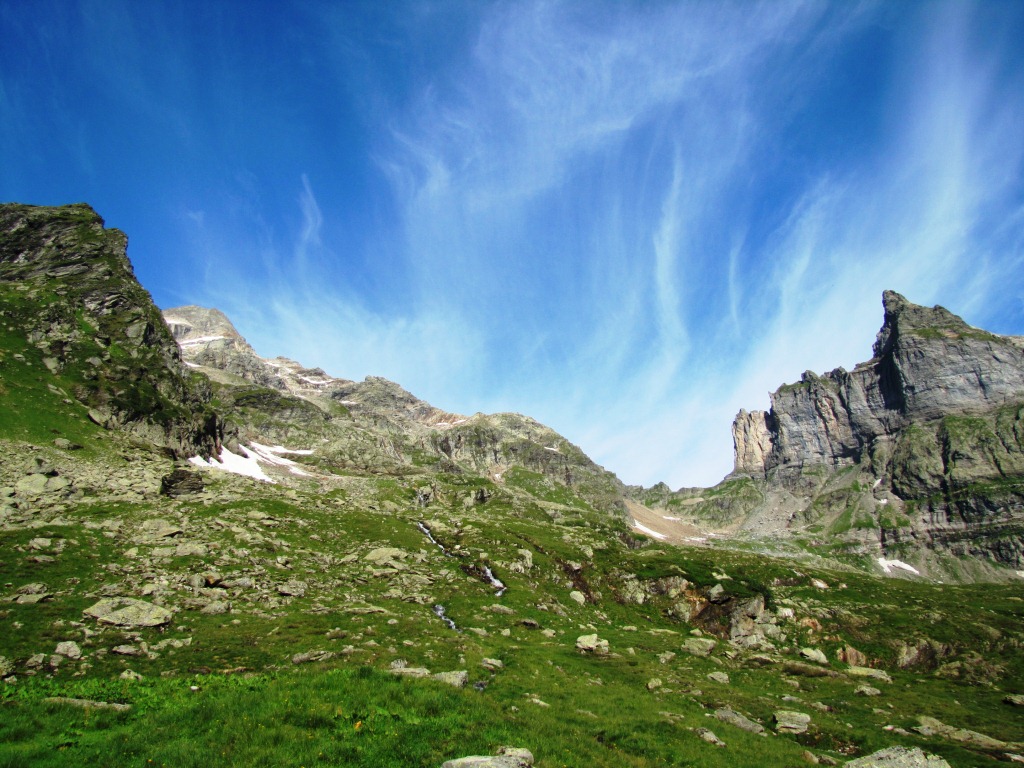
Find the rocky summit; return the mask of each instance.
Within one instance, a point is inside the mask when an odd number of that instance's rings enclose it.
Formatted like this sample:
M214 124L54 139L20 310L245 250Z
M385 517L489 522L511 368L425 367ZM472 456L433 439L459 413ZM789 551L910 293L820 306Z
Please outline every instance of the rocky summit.
M784 385L771 395L770 411L740 412L733 423L735 469L716 489L692 489L647 500L669 506L683 502L690 517L719 529L750 536L789 539L834 555L841 554L891 573L895 561L902 575L926 573L939 578L1014 578L1024 566L1024 338L992 334L972 327L946 309L920 307L891 291L883 295L884 321L875 341L872 359L848 371L840 368L820 376L808 370L797 383Z
M779 388L769 412L736 419L736 472L712 489L628 488L565 438L523 414L459 415L432 406L385 378L351 381L285 358L263 359L219 310L189 306L159 312L132 273L124 237L84 204L50 209L10 203L0 210L0 765L45 765L653 766L967 766L1024 761L1024 602L1019 591L1021 341L973 329L942 308L926 309L886 293L884 325L869 363Z

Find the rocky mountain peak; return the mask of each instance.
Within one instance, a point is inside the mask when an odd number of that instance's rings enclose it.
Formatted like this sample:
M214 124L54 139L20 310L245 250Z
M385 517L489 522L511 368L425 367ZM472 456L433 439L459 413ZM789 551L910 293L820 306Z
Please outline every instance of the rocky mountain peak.
M900 337L909 333L933 330L949 337L954 337L974 329L957 316L943 307L937 305L930 308L914 304L898 293L887 289L883 294L884 320L873 347L874 358L881 358L891 351L893 346Z
M190 305L171 309L164 313L164 318L174 337L180 344L184 342L193 341L197 338L219 336L230 339L243 339L225 314L217 309Z
M244 379L260 385L287 390L287 386L278 368L261 358L236 329L224 313L217 309L189 305L163 310L164 320L181 349L186 364L218 379L224 373Z
M798 513L809 522L843 499L840 513L857 520L856 532L882 531L882 544L911 534L934 548L948 546L960 553L971 539L969 551L1018 567L1024 563L1024 541L996 531L1017 529L1024 513L1024 338L996 335L971 326L945 308L920 306L889 290L883 296L885 318L874 347L874 358L848 371L840 368L820 376L807 371L797 383L784 385L771 395L770 411L739 412L733 424L735 467L731 479L749 478L763 488L764 496L752 493L743 501L748 529L777 530L790 525ZM847 490L857 476L871 491ZM920 519L903 514L900 510L927 510ZM886 531L882 520L907 528Z

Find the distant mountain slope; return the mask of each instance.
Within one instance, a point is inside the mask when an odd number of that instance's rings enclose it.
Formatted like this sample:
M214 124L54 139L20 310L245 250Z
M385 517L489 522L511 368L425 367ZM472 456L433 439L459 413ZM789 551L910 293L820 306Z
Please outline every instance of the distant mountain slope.
M884 293L884 324L875 341L873 358L848 372L840 368L821 376L807 372L798 383L784 385L772 394L770 411L740 412L734 423L735 471L717 488L669 493L662 487L645 492L646 501L682 509L695 518L758 535L799 535L823 551L836 549L875 556L894 555L955 572L965 563L941 563L944 555L966 556L1016 569L1024 569L1024 338L995 335L972 327L946 309L916 306L895 292Z
M229 415L254 440L316 440L321 461L337 467L398 474L415 474L429 471L481 474L502 485L510 479L529 486L548 485L547 491L534 490L557 498L560 488L579 495L603 510L623 512L624 488L619 479L590 460L577 446L529 417L513 413L465 416L438 409L382 377L369 377L360 383L331 376L319 368L307 368L288 358L260 358L220 310L189 306L166 309L164 317L188 364L218 383L220 400ZM557 514L558 503L552 501L552 512ZM260 393L252 387L267 388Z

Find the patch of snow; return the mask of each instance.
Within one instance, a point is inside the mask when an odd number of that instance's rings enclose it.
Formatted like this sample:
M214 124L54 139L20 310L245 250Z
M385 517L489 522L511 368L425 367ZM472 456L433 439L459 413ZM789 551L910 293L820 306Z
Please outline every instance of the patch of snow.
M198 337L181 341L179 343L181 347L195 345L217 340L225 339L226 337L222 335L214 335L208 336Z
M663 516L663 519L670 521L679 521L680 519L679 517L665 516Z
M1024 579L1024 571L1016 571L1016 575L1021 578Z
M544 449L545 450L556 453L560 453L559 449L558 448L553 446L549 447L545 446Z
M872 487L874 489L878 487L881 484L882 480L881 478L877 478L875 482Z
M312 385L317 386L323 386L332 383L336 379L330 378L319 380L307 377L299 376L297 378Z
M311 449L289 449L282 446L266 446L256 443L250 443L258 451L263 451L275 454L309 455L311 455L315 452Z
M276 482L265 473L260 463L286 468L290 473L300 476L311 476L294 462L279 455L280 454L309 455L314 451L301 449L290 449L280 446L267 446L256 443L250 443L250 456L237 455L226 448L222 448L219 462L215 459L207 460L197 456L189 459L190 463L198 466L226 471L271 483Z
M244 457L233 453L228 448L222 447L219 462L215 459L206 460L198 456L188 459L191 463L197 466L221 470L249 477L273 484L275 481L265 474L256 456Z
M912 573L916 575L920 575L920 573L917 569L910 565L898 560L890 560L880 556L877 561L887 575L891 573L892 568L898 568Z
M300 476L309 476L309 473L303 470L295 462L278 455L284 453L296 455L309 455L314 452L311 450L293 450L285 448L281 446L266 446L254 442L249 444L257 455L257 459L276 466L281 466L287 468L292 474Z
M686 541L697 543L703 543L707 541L707 537L686 537Z
M352 406L359 405L359 403L355 401L347 400L341 400L337 402L341 403L340 404L348 406Z
M881 499L877 501L881 505L885 505L889 503L889 500L887 499Z
M440 421L436 422L433 426L437 428L448 428L459 425L469 420L466 419L458 419L451 422L447 421Z
M660 540L668 539L666 535L659 533L645 526L634 519L633 524L635 528L644 533Z
M193 363L188 361L184 361L184 364L189 367L194 368L199 368L202 367L198 364Z

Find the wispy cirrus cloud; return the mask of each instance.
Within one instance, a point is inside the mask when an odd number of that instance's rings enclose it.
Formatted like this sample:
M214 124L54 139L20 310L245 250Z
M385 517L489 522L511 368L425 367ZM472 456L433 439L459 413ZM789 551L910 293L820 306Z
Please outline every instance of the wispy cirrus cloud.
M807 110L801 89L821 89L828 74L792 70L803 49L850 45L872 18L871 6L822 17L821 6L759 6L753 14L738 6L659 8L656 12L581 19L565 4L539 3L506 7L485 21L462 89L432 87L402 135L407 164L424 169L426 182L403 190L410 249L420 270L432 271L440 258L460 269L453 282L498 304L523 300L516 290L502 298L489 289L494 251L508 251L490 235L514 239L518 268L552 274L546 260L569 258L575 278L530 306L556 323L565 320L573 343L565 355L537 363L522 346L504 350L529 362L503 390L518 392L519 408L539 415L578 439L629 480L710 483L731 468L729 424L738 407L766 406L765 393L809 368L823 369L865 358L880 320L880 291L891 286L922 302L955 295L983 233L976 231L992 204L1006 198L1014 173L1003 166L1003 185L985 169L989 163L1019 168L1019 159L998 148L1021 144L991 112L1003 95L974 64L978 58L959 19L935 18L924 42L900 52L879 91L891 93L875 135L851 156L808 155L807 161L774 158ZM566 228L554 251L533 248L530 237L556 225ZM560 288L579 322L544 304ZM1018 114L1018 105L1002 101L1002 116ZM594 307L606 307L617 322L604 322ZM558 217L536 210L555 201ZM601 273L617 275L614 286L601 280ZM578 194L580 205L563 203Z
M711 484L731 468L730 420L739 408L767 407L767 393L809 368L819 371L865 359L881 318L880 291L891 287L922 303L943 302L973 322L1007 332L1024 330L1024 167L1022 53L1024 15L1015 5L956 2L575 3L558 1L283 5L264 15L237 16L212 6L184 17L169 4L7 4L0 11L7 46L0 49L1 187L11 199L90 199L130 235L138 274L162 303L207 303L223 308L263 355L286 354L340 376L384 375L449 411L519 410L552 425L630 483Z
M536 2L477 6L473 41L379 116L389 128L372 154L394 195L398 251L389 258L407 277L410 291L371 303L343 278L325 285L332 263L347 261L323 235L332 218L302 175L292 247L267 237L276 283L256 306L242 302L230 312L252 328L273 319L260 351L292 354L341 375L384 374L452 411L519 409L553 425L631 483L711 484L731 469L731 420L738 408L766 407L768 392L810 370L852 365L867 356L881 318L880 291L893 287L919 302L942 300L963 308L981 307L998 283L976 270L978 254L993 254L989 276L1020 263L1020 228L998 223L1020 218L1020 101L990 67L971 34L970 9L922 14L928 34L902 18L890 44L894 61L868 84L832 84L850 74L836 57L855 57L883 6L677 4L639 9L610 5L587 15L571 4ZM829 111L851 114L843 88L868 89L875 118L847 141L839 135L851 129Z

